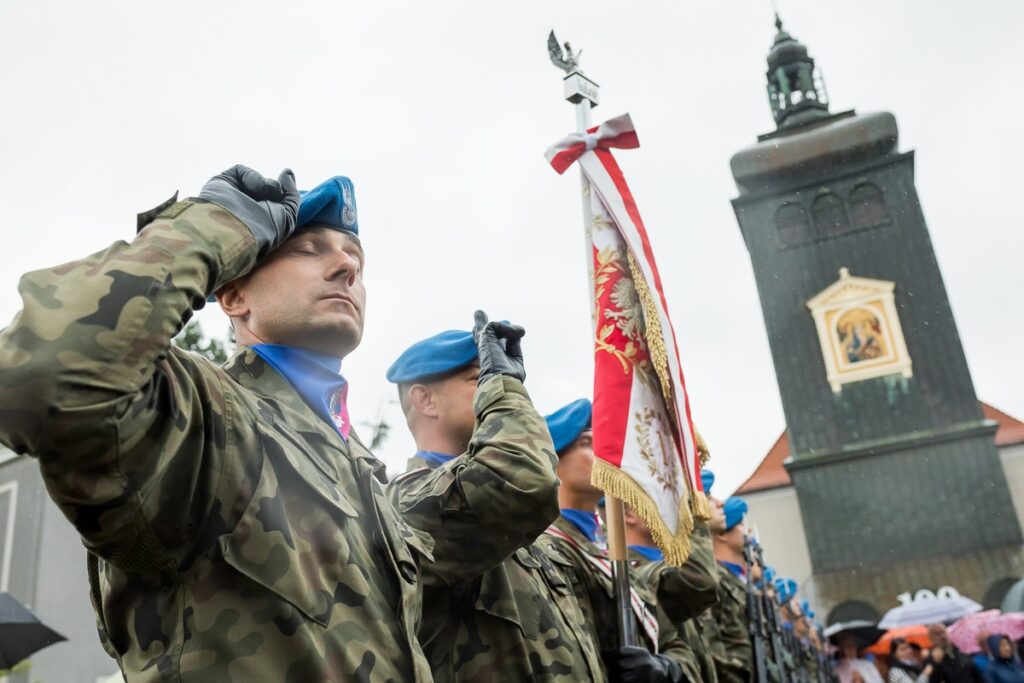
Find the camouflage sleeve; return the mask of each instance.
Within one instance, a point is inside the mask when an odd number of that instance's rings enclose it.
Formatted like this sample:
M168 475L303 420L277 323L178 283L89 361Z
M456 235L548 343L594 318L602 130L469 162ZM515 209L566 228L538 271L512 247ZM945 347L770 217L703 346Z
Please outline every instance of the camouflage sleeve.
M211 290L251 269L256 257L256 243L243 224L215 204L179 202L165 211L130 243L118 242L102 252L74 262L24 275L18 287L24 304L12 324L0 333L0 439L17 451L38 456L50 494L81 533L89 550L123 567L132 548L155 552L185 535L198 520L185 511L176 516L161 516L162 511L191 505L208 490L193 474L204 467L208 444L224 437L224 407L215 369L207 362L171 348L171 339ZM167 482L169 471L183 476ZM191 458L188 468L174 462Z
M513 378L495 376L477 390L474 402L476 427L467 453L436 470L399 478L395 481L403 515L410 526L431 535L434 540L434 561L426 567L424 582L439 581L453 583L474 578L502 561L518 549L533 542L558 515L556 464L557 460L545 422L535 410L522 384Z
M697 654L684 638L677 627L662 608L658 604L656 612L659 628L658 636L659 642L658 646L660 653L671 658L679 663L686 676L686 680L695 682L703 680Z
M699 522L691 537L691 555L682 567L667 567L658 575L660 580L657 589L658 600L674 623L679 623L699 615L717 602L718 580L710 533L706 524Z

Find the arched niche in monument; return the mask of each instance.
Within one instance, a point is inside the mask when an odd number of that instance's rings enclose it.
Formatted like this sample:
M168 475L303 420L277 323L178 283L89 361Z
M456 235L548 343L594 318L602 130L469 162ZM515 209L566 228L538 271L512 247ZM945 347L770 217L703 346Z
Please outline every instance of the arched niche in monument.
M779 244L784 247L803 243L812 239L813 235L807 213L799 203L788 201L780 206L776 212L774 219Z
M875 184L868 181L861 181L850 191L848 200L852 229L872 228L889 222L890 218L888 208L882 190Z
M839 235L849 230L849 222L845 205L842 199L834 193L824 188L812 203L811 209L816 237L823 238Z

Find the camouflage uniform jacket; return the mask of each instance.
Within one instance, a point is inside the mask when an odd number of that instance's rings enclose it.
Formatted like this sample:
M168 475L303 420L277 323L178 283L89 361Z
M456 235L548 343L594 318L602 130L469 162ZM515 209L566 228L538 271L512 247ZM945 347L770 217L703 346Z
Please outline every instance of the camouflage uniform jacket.
M16 450L38 456L50 494L79 531L90 554L90 580L102 640L129 682L212 682L429 681L433 676L416 636L421 614L420 562L431 556L431 539L414 531L399 518L397 501L384 484L383 468L353 433L347 443L304 403L288 382L251 350L241 349L224 369L173 346L170 340L209 292L252 269L257 245L244 224L209 202L180 202L164 212L130 244L120 243L80 261L24 275L19 286L25 307L0 337L0 439ZM470 524L485 508L493 521L511 510L540 509L535 534L548 518L543 513L555 484L538 499L522 500L522 492L500 475L521 471L534 482L551 468L546 450L530 451L522 438L523 388L515 379L499 378L485 383L476 400L481 433L490 435L460 479L435 491L433 502ZM465 555L468 571L482 571L514 550L517 534L500 526ZM538 421L531 406L526 416L531 426ZM539 443L551 444L546 434L536 434ZM501 439L510 428L518 438Z
M429 562L424 564L424 616L419 635L436 680L440 683L485 681L517 683L524 681L571 683L577 681L604 681L600 659L571 588L564 575L566 561L559 556L550 557L538 544L532 543L518 549L513 555L480 576L467 576L458 581L444 580L454 573ZM413 469L395 480L395 485L403 488L403 511L422 509L423 491L433 487L463 465L465 455L432 469L423 458L413 457L408 464ZM410 523L432 536L449 523L441 511L431 518L419 512ZM470 528L463 543L467 550L480 541L480 533ZM549 441L550 467L553 476L556 457ZM548 520L558 516L557 502L553 499Z
M746 604L746 586L740 579L723 567L718 566L719 584L719 602L700 617L701 627L710 645L720 683L748 683L753 669L753 651L751 643Z
M699 524L691 537L692 548L690 557L682 567L674 567L662 561L652 561L636 552L630 552L630 564L638 582L645 586L656 595L659 605L678 628L690 651L690 655L686 671L691 680L712 683L717 681L714 660L711 655L710 648L697 618L718 602L718 574L707 524Z
M606 552L587 538L571 522L560 516L551 527L573 538L573 544L553 534L544 534L538 541L551 556L559 555L567 561L567 573L586 622L591 633L591 640L597 644L600 651L617 648L619 644L614 587L610 579L580 553L586 553L592 557L607 560ZM636 577L631 574L630 579L634 589L657 619L658 643L652 643L646 635L646 631L634 622L634 631L642 646L673 658L685 667L692 657L689 647L663 610L658 607L653 593L636 581Z

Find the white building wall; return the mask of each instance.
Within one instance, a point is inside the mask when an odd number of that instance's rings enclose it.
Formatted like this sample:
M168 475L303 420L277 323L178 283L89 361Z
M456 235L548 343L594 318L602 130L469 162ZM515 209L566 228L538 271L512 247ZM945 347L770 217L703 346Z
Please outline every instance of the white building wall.
M46 624L68 639L38 651L31 657L28 669L0 679L0 683L93 683L117 671L117 665L102 649L96 629L94 612L89 597L85 550L77 533L46 493L38 463L31 458L16 456L0 445L0 585L0 590L6 590L31 610Z
M741 494L749 507L747 519L750 531L756 531L764 551L765 562L776 569L777 575L790 577L796 580L805 596L813 594L811 563L795 487L786 487L751 493Z
M1024 529L1024 443L1011 446L1000 448L1000 456L1020 526Z

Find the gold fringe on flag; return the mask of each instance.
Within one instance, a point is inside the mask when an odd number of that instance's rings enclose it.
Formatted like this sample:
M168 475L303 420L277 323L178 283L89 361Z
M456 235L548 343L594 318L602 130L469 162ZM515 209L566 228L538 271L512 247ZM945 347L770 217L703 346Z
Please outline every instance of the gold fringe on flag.
M674 405L673 386L669 370L668 351L665 345L660 320L653 296L643 273L632 251L627 249L629 272L643 312L645 331L644 335L651 363L658 377L661 389L661 393L666 406ZM666 411L671 420L673 416L673 411Z
M636 481L625 472L601 459L594 459L591 478L592 484L606 493L623 501L643 522L655 543L663 553L666 562L673 566L681 566L688 560L691 550L691 538L694 528L694 513L686 497L680 497L678 516L678 527L674 535L667 527L661 517L655 504Z

